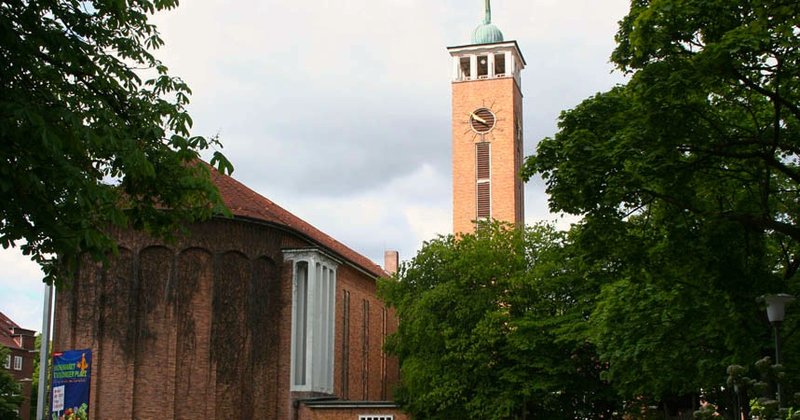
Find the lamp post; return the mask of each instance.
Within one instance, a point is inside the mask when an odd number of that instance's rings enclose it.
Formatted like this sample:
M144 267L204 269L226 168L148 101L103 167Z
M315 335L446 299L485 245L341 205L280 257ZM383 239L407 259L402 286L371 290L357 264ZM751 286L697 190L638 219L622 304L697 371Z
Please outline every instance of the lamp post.
M781 323L785 317L785 306L795 300L793 296L786 294L776 294L774 295L766 295L763 298L767 305L767 314L769 321L773 326L775 341L775 361L776 365L781 363L780 354L780 341L779 328ZM781 406L781 386L779 381L777 381L777 400L780 408Z

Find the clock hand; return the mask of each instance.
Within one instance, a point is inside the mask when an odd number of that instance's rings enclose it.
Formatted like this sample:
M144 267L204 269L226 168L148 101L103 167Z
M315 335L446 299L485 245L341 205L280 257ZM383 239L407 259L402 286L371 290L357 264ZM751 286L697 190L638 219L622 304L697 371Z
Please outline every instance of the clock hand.
M487 121L474 113L470 113L470 116L474 119L484 124L488 125Z

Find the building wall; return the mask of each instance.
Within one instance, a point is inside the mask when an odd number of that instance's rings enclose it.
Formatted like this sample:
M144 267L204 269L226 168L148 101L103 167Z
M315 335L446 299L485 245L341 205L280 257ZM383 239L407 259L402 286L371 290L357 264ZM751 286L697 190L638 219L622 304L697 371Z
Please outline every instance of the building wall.
M78 280L68 289L60 289L57 294L54 350L89 348L93 349L93 361L90 418L242 418L286 419L292 416L292 399L299 397L290 392L290 366L292 271L291 263L283 260L281 249L310 246L307 242L292 234L274 227L246 221L218 219L192 227L190 236L168 245L134 232L118 232L120 252L105 269L97 264L87 262L82 265ZM374 295L374 279L343 264L338 268L337 332L342 323L341 298L345 289L353 291L353 300L367 298L377 313L382 306ZM380 349L377 345L370 356L369 370L380 371ZM339 366L343 344L337 333L335 369ZM368 396L378 398L382 383L372 382ZM382 340L371 328L369 340L378 343ZM350 336L350 347L354 349L360 336ZM392 366L392 376L385 377L396 381L397 366ZM359 319L353 318L351 328L360 329ZM342 381L335 384L335 395L342 391ZM350 367L360 363L351 352ZM361 385L351 380L351 390Z
M393 387L399 380L399 364L396 358L388 356L382 351L386 336L396 332L397 321L393 310L385 308L383 304L377 297L376 283L360 281L362 276L351 267L339 267L337 286L336 332L335 388L338 395L345 399L367 401L388 401L392 399ZM345 353L349 355L346 364L342 357ZM344 307L349 297L349 311Z
M374 415L378 416L385 415L389 415L393 416L393 420L407 420L411 418L395 408L325 408L311 407L301 404L298 415L298 420L359 420L359 415Z
M468 115L476 109L486 107L495 113L497 121L495 128L485 135L485 140L491 143L491 188L492 218L520 225L524 222L522 188L523 184L519 174L522 158L522 144L515 137L516 124L522 124L522 95L513 77L452 82L452 124L453 194L453 231L457 233L475 231L473 222L476 218L476 173L475 144L483 139L471 130L468 121Z
M24 420L30 419L31 390L33 378L34 359L36 356L32 342L27 348L8 348L11 359L11 364L8 371L20 385L22 394L24 398L22 405L20 407L20 417ZM14 357L22 357L22 370L14 370ZM2 369L3 364L0 364L0 369ZM0 362L5 363L5 359Z

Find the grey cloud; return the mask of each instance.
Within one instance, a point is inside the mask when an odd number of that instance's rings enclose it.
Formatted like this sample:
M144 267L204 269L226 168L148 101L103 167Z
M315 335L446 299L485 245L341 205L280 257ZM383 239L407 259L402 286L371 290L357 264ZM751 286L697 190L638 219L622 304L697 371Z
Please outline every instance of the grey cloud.
M183 2L179 8L156 18L167 47L156 52L173 74L183 77L194 91L191 108L196 134L220 134L227 155L237 167L236 178L375 261L382 262L383 248L399 248L403 258L410 258L424 239L450 230L450 63L445 47L465 43L483 15L481 0L413 0L326 2L302 2L286 0L241 0L234 5L224 2ZM495 0L493 4L493 19L509 40L516 38L529 64L524 74L526 155L533 152L537 140L553 134L560 110L573 107L584 98L622 81L608 63L617 21L626 13L629 0L539 0L535 1ZM526 184L527 221L551 218L541 182ZM40 276L32 275L23 281L33 293L40 293ZM0 300L0 310L9 309Z

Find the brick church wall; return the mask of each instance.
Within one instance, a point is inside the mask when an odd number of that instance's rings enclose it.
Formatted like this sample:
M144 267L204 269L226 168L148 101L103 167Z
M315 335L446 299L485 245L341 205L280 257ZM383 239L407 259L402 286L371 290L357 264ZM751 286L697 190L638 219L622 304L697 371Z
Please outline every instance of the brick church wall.
M360 415L366 415L381 416L392 415L394 420L410 420L409 416L400 412L395 408L321 408L301 406L297 420L358 420Z
M283 419L292 417L292 399L298 397L289 391L292 283L291 263L283 260L281 249L310 246L308 242L284 229L244 220L217 219L193 226L188 236L166 245L136 232L117 232L121 252L105 267L87 261L82 265L77 281L57 292L54 351L89 348L93 349L90 419L172 418ZM375 399L391 398L388 392L399 377L396 360L381 356L383 304L375 297L375 279L343 263L337 270L335 396L342 396L342 328L344 324L342 296L346 290L351 292L349 379L350 399L361 399L361 361L361 314L356 311L363 298L369 301L370 313L368 371L388 374L368 376L367 397ZM387 331L394 331L396 323L392 314Z

